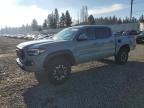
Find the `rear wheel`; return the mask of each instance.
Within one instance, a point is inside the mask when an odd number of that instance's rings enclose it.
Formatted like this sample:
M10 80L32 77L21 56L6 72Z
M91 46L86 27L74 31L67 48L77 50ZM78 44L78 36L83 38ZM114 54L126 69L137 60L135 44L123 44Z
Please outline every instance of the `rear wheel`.
M117 64L122 64L120 65L125 64L126 64L128 60L128 50L125 48L124 48L120 49L120 50L115 57L115 60Z

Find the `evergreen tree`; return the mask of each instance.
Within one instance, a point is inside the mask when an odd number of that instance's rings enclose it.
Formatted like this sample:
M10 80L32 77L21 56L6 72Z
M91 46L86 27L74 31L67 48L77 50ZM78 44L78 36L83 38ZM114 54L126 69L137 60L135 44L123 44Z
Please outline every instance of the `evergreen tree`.
M132 17L131 22L131 23L135 23L138 22L136 18L134 17Z
M59 15L57 7L54 11L53 13L52 11L52 13L48 15L47 20L48 24L50 28L57 28L59 25Z
M112 24L112 17L110 15L109 20L109 24Z
M32 31L32 29L31 25L26 24L28 25L23 25L20 27L9 27L1 28L0 33L3 34L17 34L28 33Z
M39 27L37 22L36 19L33 19L31 26L33 31L38 31Z
M64 27L65 25L65 16L63 12L62 15L60 18L60 27Z
M59 22L59 15L57 7L55 10L55 18L57 26L58 26Z
M50 28L56 28L57 26L55 15L54 16L53 12L47 16L49 17L47 18L48 22Z
M95 18L95 24L98 24L98 18Z
M112 20L112 24L117 24L117 17L115 16L113 16Z
M104 24L103 19L104 21L103 17L100 17L99 22L99 24Z
M88 23L91 25L95 24L95 21L93 15L90 15L88 18Z
M104 20L104 24L108 24L107 25L110 23L108 17L105 17Z
M67 27L71 26L72 22L72 19L70 15L68 10L67 9L65 16L65 23Z
M47 24L47 20L45 18L43 25L43 29L47 29L48 28Z
M139 19L140 22L144 22L144 15L141 15Z
M122 21L120 17L117 22L118 24L122 24Z

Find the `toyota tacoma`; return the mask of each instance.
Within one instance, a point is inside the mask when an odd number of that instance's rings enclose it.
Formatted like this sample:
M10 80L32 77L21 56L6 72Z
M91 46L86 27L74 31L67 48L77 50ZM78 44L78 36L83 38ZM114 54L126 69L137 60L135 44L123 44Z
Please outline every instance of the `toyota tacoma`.
M16 49L17 57L16 61L20 68L26 71L30 72L34 72L37 80L41 83L42 82L47 82L47 80L53 84L62 84L65 80L69 78L71 73L71 66L82 63L94 60L102 59L108 57L114 56L115 57L115 61L117 64L121 64L121 65L126 63L128 59L128 55L130 51L136 47L135 37L131 36L127 36L113 35L113 34L110 28L106 26L95 26L87 25L85 26L75 26L67 28L56 34L52 37L48 39L38 40L21 43L21 44L17 45Z

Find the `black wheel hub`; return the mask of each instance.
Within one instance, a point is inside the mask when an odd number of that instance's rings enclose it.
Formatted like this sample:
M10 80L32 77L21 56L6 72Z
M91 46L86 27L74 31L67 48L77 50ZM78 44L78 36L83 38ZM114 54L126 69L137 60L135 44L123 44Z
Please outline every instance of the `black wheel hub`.
M53 77L57 80L62 80L66 78L67 74L67 67L63 65L60 65L56 66L53 72Z

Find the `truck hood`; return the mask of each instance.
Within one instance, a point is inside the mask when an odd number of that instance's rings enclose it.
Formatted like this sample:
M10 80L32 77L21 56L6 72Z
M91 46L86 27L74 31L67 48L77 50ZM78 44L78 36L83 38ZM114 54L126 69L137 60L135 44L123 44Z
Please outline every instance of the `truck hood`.
M45 44L54 43L55 41L51 39L45 39L43 40L38 40L32 41L24 42L18 45L17 44L17 48L23 49L25 47L32 46L30 45L34 45L38 44L36 45L41 44Z

